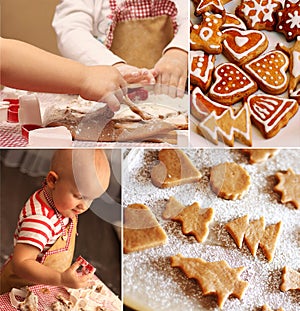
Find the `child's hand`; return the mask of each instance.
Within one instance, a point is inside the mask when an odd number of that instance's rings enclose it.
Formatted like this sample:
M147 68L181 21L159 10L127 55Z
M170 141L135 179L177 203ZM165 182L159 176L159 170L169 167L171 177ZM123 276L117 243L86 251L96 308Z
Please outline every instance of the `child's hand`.
M188 53L180 49L172 48L167 50L157 63L155 65L152 72L156 79L157 86L155 91L158 93L163 93L171 96L172 97L183 97L184 93L187 76L188 64Z
M149 84L153 84L155 83L155 79L151 71L145 68L139 68L129 65L122 63L118 63L113 66L118 69L123 78L125 79L127 83L132 83Z
M109 108L113 111L117 111L120 107L120 103L127 92L127 84L117 69L110 66L85 66L83 74L83 82L81 88L80 96L87 100L102 101L108 104Z
M76 270L80 267L80 263L76 262L72 264L70 268L69 268L65 271L61 273L61 286L64 286L72 288L84 288L88 286L93 276L93 273L92 273L85 275L78 274Z

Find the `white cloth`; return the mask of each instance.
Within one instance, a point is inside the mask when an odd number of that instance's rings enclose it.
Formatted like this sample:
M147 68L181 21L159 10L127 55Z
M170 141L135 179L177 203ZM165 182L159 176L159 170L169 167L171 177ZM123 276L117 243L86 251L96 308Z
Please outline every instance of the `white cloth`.
M58 43L58 48L63 56L76 60L86 65L112 65L124 61L106 48L104 44L110 25L110 20L108 17L111 13L109 0L62 0L60 4L57 6L52 25L56 31ZM171 42L164 50L176 47L188 51L189 47L189 23L188 2L183 0L173 0L178 10L178 15L176 21L178 25L178 31ZM117 1L119 4L122 0Z

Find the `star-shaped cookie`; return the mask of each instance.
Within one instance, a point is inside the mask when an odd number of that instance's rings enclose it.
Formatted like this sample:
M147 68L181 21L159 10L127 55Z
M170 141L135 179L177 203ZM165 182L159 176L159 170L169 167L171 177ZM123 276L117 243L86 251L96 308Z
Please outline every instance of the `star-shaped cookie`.
M283 172L277 172L275 175L277 178L279 182L274 188L275 191L281 194L281 202L284 203L292 203L298 210L300 207L300 175L295 173L290 167L286 172L282 173Z
M198 242L204 242L208 235L209 231L209 223L213 220L214 212L213 208L208 208L204 213L200 213L201 211L200 205L196 202L186 207L179 203L175 198L171 197L169 201L166 206L166 209L164 213L164 218L168 214L172 220L180 222L182 225L182 230L183 234L188 235L194 235Z
M249 283L238 278L244 269L244 267L232 268L224 260L216 262L207 262L200 258L188 258L184 257L180 254L176 255L171 257L171 267L179 267L185 273L188 278L193 278L197 280L201 287L204 295L209 295L213 294L217 295L218 301L218 306L222 308L227 298L231 295L240 299L242 298Z
M259 163L263 162L270 158L274 157L275 155L279 153L279 149L243 149L243 152L249 155L249 160L250 164Z

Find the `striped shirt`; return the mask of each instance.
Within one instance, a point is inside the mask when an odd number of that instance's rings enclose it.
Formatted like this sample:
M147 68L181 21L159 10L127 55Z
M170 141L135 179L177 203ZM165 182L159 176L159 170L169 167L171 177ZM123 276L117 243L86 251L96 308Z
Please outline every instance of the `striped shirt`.
M14 246L17 243L22 243L29 244L38 248L41 252L38 257L39 260L43 255L56 241L61 235L62 231L62 227L60 222L54 210L50 207L45 204L41 199L40 194L41 190L38 190L32 195L26 203L21 212L19 216L17 227L15 231L14 238ZM61 216L65 226L69 223L69 218Z

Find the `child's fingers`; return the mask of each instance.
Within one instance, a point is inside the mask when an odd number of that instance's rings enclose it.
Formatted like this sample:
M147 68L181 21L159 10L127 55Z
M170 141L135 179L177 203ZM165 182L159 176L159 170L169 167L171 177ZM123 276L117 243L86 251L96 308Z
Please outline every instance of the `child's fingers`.
M75 261L70 267L69 269L73 272L74 272L80 267L80 263L79 263Z

